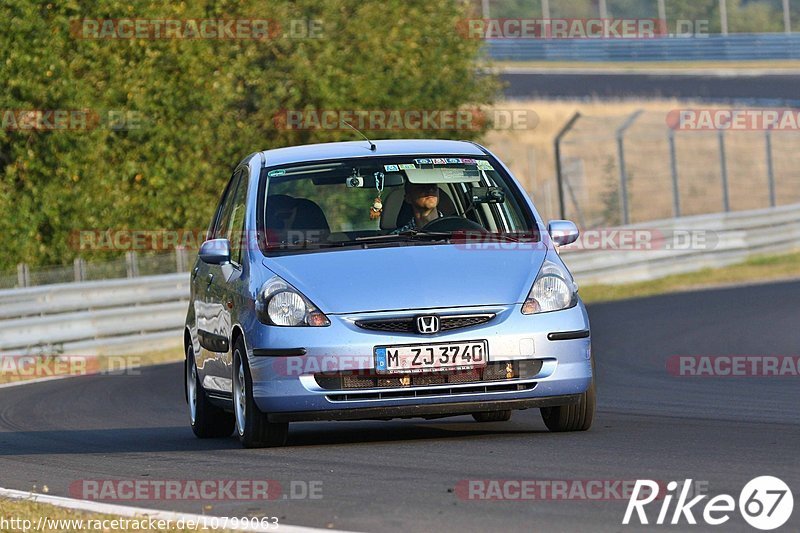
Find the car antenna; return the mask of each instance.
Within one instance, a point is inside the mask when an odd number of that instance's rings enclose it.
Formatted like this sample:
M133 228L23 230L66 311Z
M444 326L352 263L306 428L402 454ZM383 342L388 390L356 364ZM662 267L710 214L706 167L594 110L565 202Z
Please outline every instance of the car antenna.
M375 144L363 133L348 122L344 120L344 124L345 124L355 131L360 135L369 143L371 152L372 151L376 151L377 148Z

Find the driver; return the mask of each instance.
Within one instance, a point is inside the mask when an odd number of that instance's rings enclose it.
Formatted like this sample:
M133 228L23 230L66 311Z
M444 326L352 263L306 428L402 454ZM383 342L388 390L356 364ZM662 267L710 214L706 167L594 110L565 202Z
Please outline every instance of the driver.
M404 200L412 207L413 215L409 221L403 226L393 231L393 233L399 233L423 227L430 222L444 215L438 210L439 200L439 186L435 183L430 183L416 184L406 181L405 186L405 195Z

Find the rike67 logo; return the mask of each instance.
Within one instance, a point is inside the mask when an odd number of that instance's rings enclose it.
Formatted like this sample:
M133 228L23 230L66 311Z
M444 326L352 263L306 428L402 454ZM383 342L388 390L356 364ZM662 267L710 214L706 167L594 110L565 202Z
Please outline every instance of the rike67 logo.
M692 480L687 478L681 487L677 481L670 481L666 486L667 492L663 497L658 515L654 523L658 525L670 524L675 525L685 523L695 526L698 522L695 513L699 515L706 524L715 526L725 524L737 508L737 502L733 496L725 494L718 495L701 504L709 496L702 494L689 499ZM753 527L762 530L773 530L785 524L793 514L793 495L788 485L780 479L772 476L760 476L749 481L740 492L738 499L738 509L745 521ZM639 523L647 526L652 517L648 517L645 507L659 498L659 483L651 480L637 480L630 498L622 523L626 525L630 524L635 512ZM676 496L677 500L673 509L670 508Z

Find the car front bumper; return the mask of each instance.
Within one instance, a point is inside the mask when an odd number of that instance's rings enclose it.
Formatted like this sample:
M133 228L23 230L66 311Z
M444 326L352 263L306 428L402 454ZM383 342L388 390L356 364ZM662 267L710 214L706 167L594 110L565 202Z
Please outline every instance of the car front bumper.
M271 326L257 326L249 329L247 345L255 403L273 420L334 420L409 417L434 417L473 412L540 407L573 403L587 390L592 380L591 343L588 335L589 323L585 308L580 303L571 309L535 315L522 315L520 305L339 315L330 315L331 325L327 327L284 328ZM323 388L315 378L315 373L374 369L374 347L398 344L474 341L485 339L488 343L488 362L536 363L536 374L500 381L486 381L454 384L331 390ZM355 324L356 320L395 317L426 313L446 314L488 313L497 315L487 324L430 335L380 332L362 329Z

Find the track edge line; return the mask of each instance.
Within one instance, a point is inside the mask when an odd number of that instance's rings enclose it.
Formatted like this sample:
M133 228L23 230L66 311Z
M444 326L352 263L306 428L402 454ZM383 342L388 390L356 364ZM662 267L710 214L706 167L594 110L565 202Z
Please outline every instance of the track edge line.
M124 517L145 517L172 521L185 520L199 521L209 519L214 515L199 515L195 514L127 506L93 501L76 499L5 488L0 487L0 498L23 500L51 505L64 508L104 514L116 515ZM278 528L268 527L253 527L225 528L229 530L255 532L262 532L266 531L284 533L318 533L322 532L343 533L354 533L349 531L279 524Z

